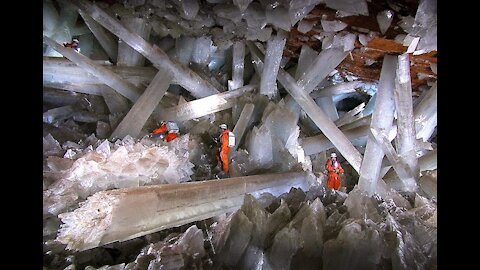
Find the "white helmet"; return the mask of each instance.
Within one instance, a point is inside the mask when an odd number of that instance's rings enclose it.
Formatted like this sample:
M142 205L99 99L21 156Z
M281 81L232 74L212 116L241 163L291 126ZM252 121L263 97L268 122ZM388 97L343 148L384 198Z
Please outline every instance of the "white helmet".
M330 158L334 158L335 157L336 159L337 156L335 152L332 152L330 156L332 157Z
M71 40L74 42L79 43L79 40L75 38Z
M222 124L218 126L222 129L227 129L227 125L226 124Z

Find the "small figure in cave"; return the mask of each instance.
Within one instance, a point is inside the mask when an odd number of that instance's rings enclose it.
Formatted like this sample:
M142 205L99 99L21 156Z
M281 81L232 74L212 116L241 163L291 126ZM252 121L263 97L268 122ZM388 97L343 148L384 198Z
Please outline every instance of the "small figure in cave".
M153 130L151 134L152 139L153 138L158 138L163 140L167 142L169 142L173 140L178 137L179 130L178 126L175 122L171 121L161 121L161 123L160 127Z
M222 129L221 133L219 137L219 140L220 146L217 152L217 161L221 163L221 167L224 172L228 174L229 170L229 156L228 158L229 151L231 146L232 148L235 144L235 137L233 133L229 130L226 124L221 124L219 127Z
M63 45L65 47L74 49L76 52L80 52L79 41L78 39L74 38L73 37L72 42L68 43L64 42Z
M341 185L341 181L340 174L344 174L344 171L337 159L337 155L334 151L332 154L331 152L331 158L327 160L326 167L327 173L328 171L327 187L330 189L336 190L340 189Z

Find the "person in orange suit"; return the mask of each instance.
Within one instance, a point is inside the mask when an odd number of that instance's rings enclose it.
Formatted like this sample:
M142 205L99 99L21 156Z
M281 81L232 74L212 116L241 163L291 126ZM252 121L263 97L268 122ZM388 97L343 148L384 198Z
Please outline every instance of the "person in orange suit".
M326 169L328 173L327 186L329 189L338 190L341 186L341 179L339 174L344 174L344 171L340 164L341 163L337 161L337 157L336 153L331 153L331 158L327 160L326 167Z
M168 142L172 141L173 140L178 137L178 130L170 130L165 137L165 141Z
M165 135L167 132L167 128L166 121L162 121L160 127L153 130L151 135L152 135L153 138L157 138L164 139Z
M230 129L229 131L226 124L221 124L219 127L222 129L219 140L221 145L217 152L217 159L221 164L222 169L227 174L229 170L229 166L228 161L229 161L228 156L230 148L229 147L229 135Z

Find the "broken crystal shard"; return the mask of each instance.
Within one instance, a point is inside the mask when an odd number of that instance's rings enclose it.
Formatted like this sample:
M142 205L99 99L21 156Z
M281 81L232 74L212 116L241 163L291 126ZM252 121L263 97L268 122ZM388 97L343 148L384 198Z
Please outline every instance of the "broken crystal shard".
M252 195L246 193L241 209L251 222L252 222L253 226L251 235L252 237L250 243L252 245L260 247L264 247L266 232L267 219L269 214L255 199Z
M119 42L118 49L117 66L143 66L145 62L144 56L138 52L132 47L128 44L121 40ZM125 16L121 18L121 22L125 28L132 32L137 34L140 37L148 41L151 31L151 26L144 17L142 18L130 16Z
M113 62L117 63L118 42L111 33L107 31L100 25L88 15L81 10L77 10L82 17L85 23L94 35L102 47L108 55Z
M307 20L304 20L300 21L297 27L297 30L302 33L306 33L310 31L313 27L315 24L314 22L306 21Z
M306 45L302 45L298 61L298 64L296 68L295 75L295 79L298 79L297 80L301 77L307 72L307 70L311 65L316 57L318 56L318 52L317 52Z
M46 123L52 124L52 123L66 119L72 116L75 111L72 105L67 105L62 107L51 109L43 113L43 122Z
M160 70L154 78L151 83L135 103L127 114L113 132L110 138L111 140L115 140L117 138L122 138L128 135L133 137L137 137L146 122L166 92L172 80L172 76L167 71Z
M233 130L233 132L235 135L235 145L233 149L237 149L240 144L249 124L252 117L255 106L251 103L246 103L241 113L238 121L237 121Z
M324 226L326 222L326 215L325 210L320 198L316 198L309 206L310 210L308 216L304 218L300 231L300 235L303 242L303 251L307 256L312 257L320 257L322 253L323 247L323 234Z
M231 267L235 266L239 261L243 253L247 247L252 235L253 228L253 224L248 218L242 211L236 211L232 216L227 228L222 236L226 240L218 242L221 244L216 246L215 250L218 250L218 259L223 263Z
M332 43L332 48L339 47L343 48L343 51L346 52L353 50L355 47L354 45L356 40L356 34L350 33L343 31L339 33L334 35Z
M339 118L337 110L333 101L332 97L324 97L316 99L316 102L321 109L325 112L332 121L336 121Z
M437 197L437 170L432 170L434 171L427 171L420 177L418 182L419 186L421 189L427 196L429 198Z
M375 222L380 222L382 219L377 210L374 202L371 197L366 192L361 190L359 186L355 186L353 190L349 193L344 203L344 204L348 209L349 217L359 219L370 219Z
M170 108L158 112L158 118L164 119L168 119L176 121L186 121L213 113L231 108L235 104L237 96L238 98L245 93L253 90L259 87L256 85L247 85L232 91L228 91L218 94L195 100Z
M278 92L276 83L278 71L280 67L280 62L282 58L283 50L286 42L286 38L284 38L280 33L268 40L261 79L260 84L260 93L269 97L276 96Z
M81 54L78 53L72 49L64 47L49 38L44 35L44 42L66 57L70 60L86 70L95 76L104 83L111 87L118 92L130 100L135 101L140 96L141 90L133 85L127 81L123 80L120 76L112 72L101 66L96 64L91 60Z
M43 155L46 156L51 156L56 155L61 156L63 153L64 152L59 143L50 133L48 135L43 138Z
M190 183L154 186L103 191L97 193L87 199L81 207L72 212L64 213L59 216L63 222L57 239L67 245L67 249L84 250L116 241L123 241L165 229L186 224L193 221L200 220L237 210L242 204L246 192L258 197L263 192L275 191L271 194L278 195L286 191L292 186L299 186L305 188L307 173L282 173L232 178L219 180L199 181ZM143 209L137 212L136 209Z
M233 4L237 6L238 7L240 11L244 12L247 9L248 5L253 1L251 0L233 0Z
M369 15L367 3L365 0L326 0L325 2L327 7L341 11L351 13L351 15L363 15L367 16Z
M394 14L393 11L389 10L386 10L379 12L376 17L380 30L382 34L385 34L388 29L390 26L393 19Z
M243 86L244 82L243 83L244 71L245 48L245 45L243 41L238 41L234 43L233 48L232 74L232 79L229 83L229 90L233 90Z
M379 90L376 94L375 108L372 117L371 126L376 128L388 130L391 128L393 121L395 104L393 100L394 92L394 84L395 72L397 64L397 58L389 55L385 55L380 76ZM373 138L368 138L364 157L364 161L360 170L359 184L359 188L371 196L375 193L380 172L382 162L384 155L382 148Z
M338 20L331 21L323 20L322 18L321 23L322 27L324 31L331 32L338 32L346 28L347 26L347 24L343 22Z
M396 144L398 154L401 155L413 173L415 180L418 176L418 169L417 158L415 152L416 136L413 113L412 94L412 88L410 78L410 63L408 54L403 54L398 56L398 61L396 73L394 97L395 105L397 116L397 125L398 129L397 133Z
M171 71L174 77L174 80L188 91L195 97L199 98L219 93L219 91L209 82L203 79L197 74L190 69L172 60L158 47L150 44L138 35L134 34L123 26L120 22L108 14L96 5L84 0L76 0L75 4L103 26L143 55L155 65L157 65Z
M273 269L290 269L290 263L294 254L301 248L300 238L300 233L294 228L284 227L275 235L272 246L268 253L269 261L271 264Z

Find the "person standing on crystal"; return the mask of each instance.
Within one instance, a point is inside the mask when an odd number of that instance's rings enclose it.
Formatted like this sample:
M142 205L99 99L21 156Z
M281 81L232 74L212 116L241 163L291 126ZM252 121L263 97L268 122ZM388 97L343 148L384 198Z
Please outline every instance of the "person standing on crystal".
M327 160L326 167L327 173L328 171L327 187L330 189L336 190L340 189L341 185L341 181L340 174L344 174L344 171L337 159L337 155L334 151L332 154L331 152L331 158Z
M217 161L221 162L221 167L224 172L228 174L229 170L229 156L228 158L229 151L231 146L232 148L235 144L235 139L234 135L228 128L226 124L222 124L219 126L222 130L219 139L220 145L221 145L217 152Z
M68 43L64 42L63 45L65 47L74 49L76 52L80 52L79 41L78 39L74 38L73 37L72 42Z

